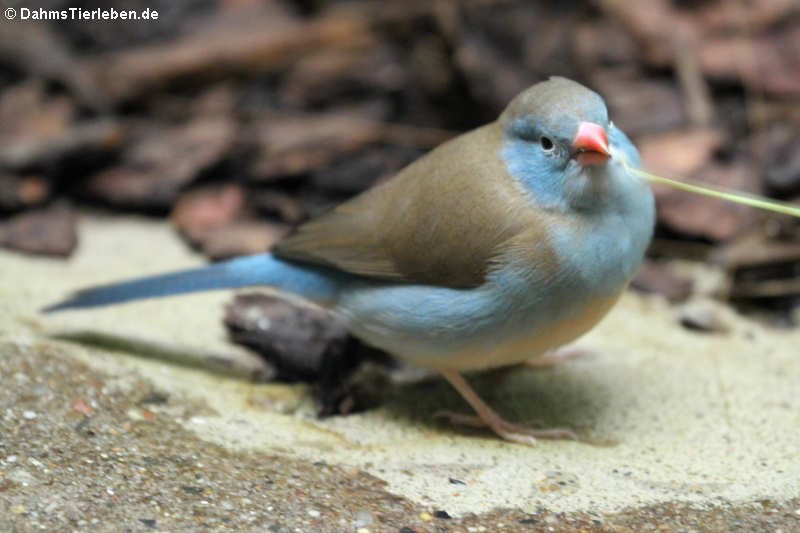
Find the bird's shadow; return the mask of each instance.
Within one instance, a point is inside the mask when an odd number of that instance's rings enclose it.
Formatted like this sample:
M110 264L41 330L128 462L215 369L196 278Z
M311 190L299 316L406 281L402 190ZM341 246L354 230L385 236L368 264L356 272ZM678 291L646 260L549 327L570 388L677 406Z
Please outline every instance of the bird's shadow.
M577 433L581 442L599 445L612 445L614 441L603 436L603 428L597 428L595 421L605 418L603 412L611 402L612 390L597 377L597 373L580 370L581 362L569 361L552 368L534 369L517 366L470 374L467 379L480 397L508 421L522 423L535 421L538 428L569 428ZM433 431L444 431L483 437L491 434L489 429L464 426L455 427L449 421L433 416L439 411L471 415L475 414L470 407L443 377L432 373L424 374L418 378L398 383L387 379L387 361L381 361L380 370L362 377L354 376L352 384L360 389L364 400L359 411L381 408L388 418ZM155 359L180 366L192 367L209 373L250 382L263 382L263 376L233 371L228 362L195 353L187 355L184 351L122 337L81 331L51 335L53 338L95 347L127 352L130 356Z

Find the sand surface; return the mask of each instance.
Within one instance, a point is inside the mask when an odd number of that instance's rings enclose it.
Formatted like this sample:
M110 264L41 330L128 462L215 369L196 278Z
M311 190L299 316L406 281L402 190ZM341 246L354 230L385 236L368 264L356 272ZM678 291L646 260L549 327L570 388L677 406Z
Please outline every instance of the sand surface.
M140 340L177 350L239 358L246 363L252 355L228 342L220 319L231 292L218 292L147 301L94 310L42 316L36 310L82 286L203 263L163 224L136 218L83 217L80 250L68 261L27 257L0 250L0 357L7 366L23 360L66 362L84 367L129 396L144 384L169 396L165 403L149 405L146 412L187 438L232 454L263 454L279 465L333 464L340 472L362 472L405 505L398 513L411 513L413 531L428 531L433 524L423 512L444 509L453 519L446 527L466 531L469 519L478 532L482 516L496 525L498 508L522 517L551 512L551 516L598 517L592 528L618 513L682 504L691 509L755 509L753 515L763 516L762 501L787 506L786 521L800 530L800 514L792 512L800 494L800 330L774 330L740 316L721 304L711 305L729 331L711 334L688 331L677 323L674 310L661 297L627 293L608 317L579 343L593 352L545 370L516 369L501 376L476 376L471 380L487 401L511 419L541 419L546 426L570 426L578 431L582 442L542 441L534 447L505 443L484 432L459 429L431 420L430 414L440 408L469 411L443 380L430 380L391 388L382 407L365 413L317 420L308 388L300 385L260 384L121 351L87 346L48 337L55 333L88 331ZM6 426L26 423L22 401L32 376L6 385ZM13 517L19 501L34 484L11 483L11 491L0 492L0 512ZM27 451L11 450L0 441L0 488ZM360 525L331 511L331 531L355 531ZM403 524L364 520L368 531L398 531ZM294 526L295 531L328 531L327 526ZM296 524L288 502L282 524ZM501 527L509 532L525 524L520 518ZM316 518L298 509L304 521ZM170 524L170 517L158 516L161 524ZM64 399L67 409L76 398Z

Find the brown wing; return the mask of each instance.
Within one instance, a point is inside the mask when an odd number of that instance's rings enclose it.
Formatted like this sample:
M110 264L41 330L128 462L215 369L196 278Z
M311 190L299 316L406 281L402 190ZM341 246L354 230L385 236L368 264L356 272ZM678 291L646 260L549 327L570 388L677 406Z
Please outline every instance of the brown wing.
M473 287L481 284L500 245L535 222L533 211L517 183L511 179L499 158L500 138L499 125L493 123L453 139L407 167L389 181L365 192L328 213L299 227L296 232L276 245L272 252L281 257L331 266L351 273L382 279L457 287Z

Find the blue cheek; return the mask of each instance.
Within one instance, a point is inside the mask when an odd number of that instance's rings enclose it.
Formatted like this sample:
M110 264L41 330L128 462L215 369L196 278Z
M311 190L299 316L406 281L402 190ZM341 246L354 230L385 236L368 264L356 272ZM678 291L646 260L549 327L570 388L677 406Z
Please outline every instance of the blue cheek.
M505 141L501 146L500 155L505 164L510 175L524 185L539 205L548 206L563 205L565 200L565 192L563 186L562 172L555 168L550 158L541 152L536 144L517 139Z

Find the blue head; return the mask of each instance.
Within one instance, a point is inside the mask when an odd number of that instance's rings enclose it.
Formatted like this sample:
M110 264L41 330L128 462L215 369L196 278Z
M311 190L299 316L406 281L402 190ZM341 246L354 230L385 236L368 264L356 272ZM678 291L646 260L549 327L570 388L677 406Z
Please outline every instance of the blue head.
M499 119L503 134L501 154L511 175L522 183L538 206L560 210L575 209L587 210L598 209L615 201L616 185L613 181L615 173L607 172L611 146L623 152L631 162L638 162L638 154L626 136L611 124L604 101L598 94L575 82L564 78L553 77L530 88L518 95L507 107Z

